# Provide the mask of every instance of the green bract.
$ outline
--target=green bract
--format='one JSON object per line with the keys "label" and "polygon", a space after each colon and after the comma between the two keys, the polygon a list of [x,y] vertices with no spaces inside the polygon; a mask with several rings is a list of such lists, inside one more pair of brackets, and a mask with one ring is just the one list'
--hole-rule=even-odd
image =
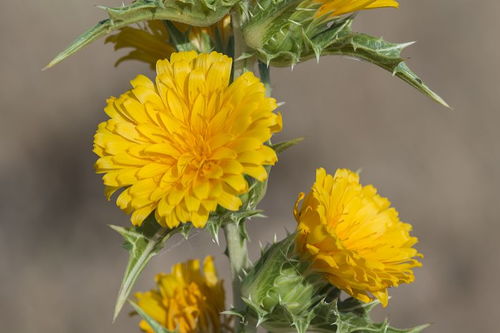
{"label": "green bract", "polygon": [[298,333],[313,332],[348,333],[370,332],[385,333],[414,333],[422,331],[427,325],[417,327],[409,329],[397,329],[390,327],[387,321],[380,323],[373,322],[369,315],[370,310],[380,302],[376,301],[366,304],[351,297],[342,300],[340,291],[312,270],[309,262],[300,259],[294,250],[295,234],[291,234],[283,240],[274,244],[264,251],[260,259],[244,278],[241,288],[242,297],[249,309],[241,316],[257,318],[257,323],[273,333],[298,332]]}
{"label": "green bract", "polygon": [[308,274],[308,263],[301,262],[294,254],[294,234],[285,239],[274,244],[267,249],[256,264],[249,272],[243,281],[241,289],[244,302],[248,305],[249,309],[248,315],[257,317],[259,324],[274,332],[295,327],[298,332],[305,332],[313,316],[313,309],[322,299],[325,295],[317,292],[324,289],[328,291],[332,290],[336,292],[336,288],[330,287],[318,274]]}
{"label": "green bract", "polygon": [[256,2],[248,11],[247,19],[242,29],[245,41],[261,61],[273,66],[293,66],[297,63],[327,55],[344,55],[360,59],[374,64],[385,69],[408,83],[437,102],[448,107],[447,103],[427,86],[423,82],[414,72],[409,69],[401,55],[401,51],[413,43],[391,43],[369,35],[353,32],[351,26],[355,15],[331,18],[327,16],[318,17],[314,16],[320,6],[318,2],[307,0],[303,1],[291,0],[265,0]]}

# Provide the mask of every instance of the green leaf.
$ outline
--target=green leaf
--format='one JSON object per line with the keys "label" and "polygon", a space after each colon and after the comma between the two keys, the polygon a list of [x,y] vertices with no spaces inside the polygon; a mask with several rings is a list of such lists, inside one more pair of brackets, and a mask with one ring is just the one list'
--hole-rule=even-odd
{"label": "green leaf", "polygon": [[75,40],[63,51],[58,54],[44,69],[50,68],[92,42],[114,31],[130,24],[151,20],[165,20],[187,24],[193,26],[208,26],[214,24],[224,17],[238,0],[206,0],[196,1],[174,0],[137,0],[129,5],[117,8],[113,8],[101,6],[108,14],[108,19],[102,20],[96,25],[85,32]]}
{"label": "green leaf", "polygon": [[131,301],[128,301],[131,305],[140,316],[150,325],[154,332],[155,333],[178,333],[173,331],[168,330],[152,318],[145,312],[135,303]]}
{"label": "green leaf", "polygon": [[243,26],[244,37],[249,47],[253,49],[259,60],[269,65],[281,67],[294,65],[312,58],[319,60],[321,56],[332,55],[344,55],[360,59],[369,62],[387,70],[442,105],[449,107],[447,103],[427,86],[405,63],[400,51],[413,43],[392,43],[364,34],[353,32],[351,28],[355,15],[331,18],[327,16],[318,17],[315,15],[320,5],[317,1],[280,0],[263,0],[255,3],[250,9],[249,19]]}
{"label": "green leaf", "polygon": [[438,95],[429,88],[406,64],[401,55],[401,50],[414,43],[391,43],[386,41],[381,38],[378,38],[364,34],[354,32],[336,40],[321,52],[324,55],[342,55],[354,57],[374,64],[390,72],[432,99],[442,105],[449,108],[449,105]]}
{"label": "green leaf", "polygon": [[129,254],[128,263],[122,281],[115,306],[113,320],[115,320],[121,310],[131,291],[134,284],[152,257],[156,255],[164,246],[167,240],[180,229],[167,229],[160,227],[152,215],[143,222],[141,227],[132,227],[126,228],[118,226],[110,225],[111,228],[121,234],[124,239],[124,248],[128,250]]}
{"label": "green leaf", "polygon": [[303,141],[304,139],[303,137],[299,137],[291,140],[277,143],[272,145],[271,148],[273,148],[278,154],[283,152],[289,148]]}

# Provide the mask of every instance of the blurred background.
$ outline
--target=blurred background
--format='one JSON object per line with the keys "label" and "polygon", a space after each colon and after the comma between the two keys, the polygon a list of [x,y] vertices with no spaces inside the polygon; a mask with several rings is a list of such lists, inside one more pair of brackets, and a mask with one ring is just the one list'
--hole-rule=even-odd
{"label": "blurred background", "polygon": [[[253,259],[258,253],[258,242],[270,242],[276,234],[281,237],[295,226],[291,211],[297,193],[308,189],[313,182],[315,169],[321,165],[331,172],[340,167],[362,170],[362,183],[373,184],[394,203],[403,219],[414,225],[414,234],[420,238],[419,250],[425,254],[424,266],[416,271],[416,283],[393,290],[390,306],[377,314],[381,318],[388,316],[395,326],[408,327],[427,322],[433,325],[425,332],[497,332],[500,268],[498,235],[500,231],[498,189],[500,185],[499,76],[500,46],[496,43],[500,29],[498,1],[449,0],[401,0],[401,9],[385,9],[361,13],[355,23],[355,30],[381,36],[390,41],[418,41],[403,54],[410,58],[409,64],[428,84],[452,105],[453,111],[447,110],[375,66],[338,57],[324,58],[299,65],[294,69],[272,70],[273,96],[286,103],[281,109],[285,126],[280,140],[303,136],[305,141],[282,155],[278,165],[273,169],[267,198],[262,205],[268,219],[253,220],[249,226]],[[114,204],[104,199],[101,180],[93,171],[92,137],[98,123],[106,118],[102,111],[107,97],[119,94],[130,87],[128,81],[140,72],[152,76],[146,64],[128,62],[115,69],[113,65],[118,56],[110,46],[98,41],[51,70],[42,72],[41,68],[76,36],[105,16],[95,5],[95,0],[3,1],[0,7],[0,102],[0,319],[2,332],[138,332],[138,318],[129,318],[125,310],[115,324],[111,323],[113,305],[127,258],[119,237],[106,224],[128,225],[128,219]],[[175,238],[162,254],[154,258],[137,285],[136,291],[152,288],[154,273],[169,270],[172,263],[209,254],[218,255],[217,264],[221,275],[229,282],[224,248],[213,244],[205,233],[198,233],[187,242]],[[99,4],[118,6],[122,2],[100,0]]]}

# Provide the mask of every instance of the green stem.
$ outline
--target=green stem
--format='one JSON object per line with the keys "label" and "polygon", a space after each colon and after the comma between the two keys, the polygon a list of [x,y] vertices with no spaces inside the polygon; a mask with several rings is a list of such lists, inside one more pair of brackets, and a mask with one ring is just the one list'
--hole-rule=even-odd
{"label": "green stem", "polygon": [[240,287],[243,270],[247,269],[250,266],[250,262],[247,251],[247,242],[240,231],[240,226],[233,222],[230,222],[224,226],[224,231],[227,244],[227,252],[230,262],[233,281],[233,287],[236,287],[236,293],[233,289],[235,307],[241,307],[243,303],[239,294],[238,294]]}
{"label": "green stem", "polygon": [[[245,220],[238,223],[229,220],[224,227],[224,233],[227,245],[227,255],[230,261],[232,277],[233,305],[237,311],[242,311],[246,306],[241,297],[241,281],[244,275],[244,271],[248,269],[251,265],[248,254],[247,243],[244,226]],[[231,14],[231,20],[233,31],[234,40],[233,65],[233,81],[247,71],[251,71],[255,61],[255,57],[240,59],[249,48],[245,42],[241,28],[241,16],[238,10],[234,9]],[[235,332],[239,333],[244,332],[249,333],[256,332],[256,322],[249,322],[243,323],[240,321],[235,324]]]}
{"label": "green stem", "polygon": [[[250,264],[247,247],[247,242],[240,229],[243,225],[238,225],[234,222],[231,221],[224,226],[224,233],[227,245],[227,255],[230,262],[232,278],[233,304],[234,308],[238,311],[245,309],[245,304],[241,297],[241,279],[243,278],[244,270],[249,268]],[[247,323],[245,328],[242,322],[236,323],[235,332],[254,332],[256,331],[254,323]]]}
{"label": "green stem", "polygon": [[272,90],[271,85],[270,72],[270,68],[264,63],[260,61],[258,62],[258,66],[260,77],[260,78],[266,89],[266,94],[268,97],[271,96],[271,92]]}
{"label": "green stem", "polygon": [[248,51],[248,47],[245,42],[241,28],[241,17],[237,11],[233,10],[231,17],[231,22],[233,30],[234,45],[233,62],[233,81],[247,71],[251,71],[256,57],[252,57],[243,59],[238,59]]}

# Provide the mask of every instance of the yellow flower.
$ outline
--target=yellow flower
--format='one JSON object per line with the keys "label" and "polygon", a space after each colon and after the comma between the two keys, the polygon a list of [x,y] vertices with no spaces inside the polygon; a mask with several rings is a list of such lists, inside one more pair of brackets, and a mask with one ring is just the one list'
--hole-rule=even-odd
{"label": "yellow flower", "polygon": [[[368,302],[375,297],[386,307],[388,300],[387,288],[397,286],[402,283],[410,283],[415,279],[411,269],[422,265],[414,257],[422,256],[412,246],[417,242],[416,238],[410,236],[411,225],[400,221],[396,210],[390,207],[389,200],[379,195],[373,185],[363,186],[359,183],[359,175],[347,169],[338,169],[334,176],[327,175],[324,169],[318,169],[316,173],[316,181],[310,193],[305,196],[301,193],[295,205],[294,213],[298,224],[296,240],[296,248],[299,253],[313,262],[312,267],[323,274],[334,285],[363,302]],[[300,209],[299,202],[305,199]]]}
{"label": "yellow flower", "polygon": [[[138,306],[153,319],[170,331],[178,330],[179,333],[192,333],[196,332],[211,333],[220,333],[224,325],[220,315],[225,306],[225,297],[223,285],[223,281],[218,279],[212,257],[207,256],[201,269],[199,260],[192,260],[174,265],[170,274],[161,273],[156,276],[157,289],[142,293],[135,293]],[[139,325],[142,330],[148,333],[155,333],[146,321],[142,320]]]}
{"label": "yellow flower", "polygon": [[265,144],[274,133],[281,130],[281,116],[272,112],[277,108],[276,100],[265,96],[265,86],[250,72],[245,73],[229,85],[232,59],[216,52],[200,55],[193,51],[172,54],[171,59],[158,61],[156,79],[154,83],[142,74],[131,81],[133,88],[117,98],[109,98],[105,111],[111,119],[100,124],[94,139],[94,152],[100,157],[95,164],[97,173],[102,173],[108,199],[118,189],[125,188],[117,199],[117,205],[130,215],[133,225],[140,225],[148,215],[154,211],[156,219],[162,226],[174,228],[181,223],[192,222],[195,227],[204,227],[209,215],[219,205],[228,210],[237,211],[243,203],[238,195],[246,193],[249,188],[245,174],[263,182],[268,177],[264,165],[272,165],[278,160],[275,151]]}
{"label": "yellow flower", "polygon": [[315,0],[315,2],[320,3],[321,6],[316,13],[317,17],[326,15],[330,17],[334,17],[339,16],[361,10],[367,9],[371,9],[385,7],[399,7],[398,1],[393,0]]}
{"label": "yellow flower", "polygon": [[127,26],[119,29],[118,33],[107,37],[105,43],[114,43],[114,49],[118,50],[126,48],[134,48],[128,54],[118,59],[114,66],[118,66],[122,62],[128,60],[138,60],[149,64],[153,70],[157,61],[169,56],[175,51],[174,47],[168,43],[169,37],[166,27],[162,21],[154,20],[141,25],[137,28]]}
{"label": "yellow flower", "polygon": [[[126,55],[118,59],[115,66],[126,60],[136,60],[144,62],[150,65],[151,69],[155,69],[157,61],[168,57],[177,50],[170,42],[170,37],[164,21],[158,20],[154,20],[141,24],[136,28],[128,26],[119,29],[117,33],[106,38],[106,43],[110,43],[114,44],[114,49],[118,50],[126,48],[134,49]],[[180,23],[172,22],[175,28],[187,36],[192,48],[200,52],[210,52],[218,42],[222,48],[227,47],[231,31],[230,28],[230,16],[228,15],[214,25],[207,27],[195,27]]]}

